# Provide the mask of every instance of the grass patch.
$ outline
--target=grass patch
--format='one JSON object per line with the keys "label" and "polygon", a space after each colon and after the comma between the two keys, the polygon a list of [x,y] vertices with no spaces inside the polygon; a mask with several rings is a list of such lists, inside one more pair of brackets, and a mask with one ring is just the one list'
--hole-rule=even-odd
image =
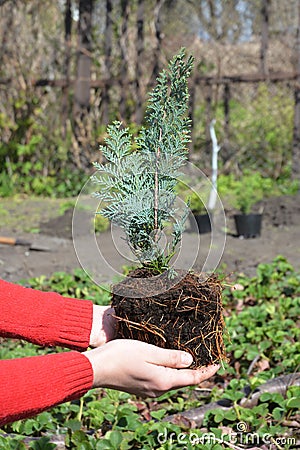
{"label": "grass patch", "polygon": [[[62,435],[67,448],[100,449],[141,449],[145,450],[182,448],[189,449],[200,448],[206,450],[227,448],[232,439],[237,439],[234,444],[243,446],[249,438],[257,440],[251,443],[260,448],[268,438],[267,448],[292,448],[296,440],[296,425],[299,421],[299,410],[300,386],[291,386],[279,393],[264,393],[253,408],[240,407],[239,401],[243,395],[243,389],[247,384],[252,391],[265,382],[281,375],[298,372],[300,364],[299,324],[300,310],[300,274],[282,257],[277,257],[272,263],[258,265],[256,277],[250,278],[242,276],[230,282],[224,292],[225,320],[228,333],[227,345],[230,361],[207,386],[206,390],[191,388],[170,392],[155,400],[149,399],[143,400],[127,394],[107,389],[89,391],[82,400],[65,403],[32,419],[22,420],[6,426],[0,432],[0,447],[4,449],[51,449],[56,447],[52,442],[57,434]],[[57,291],[64,295],[90,299],[99,304],[108,304],[110,300],[107,290],[92,284],[85,272],[78,270],[72,274],[58,273],[51,276],[32,279],[22,283],[37,289]],[[219,409],[207,412],[202,426],[192,430],[161,420],[166,416],[221,399],[231,401],[233,406],[229,411]],[[50,350],[36,349],[30,344],[9,340],[2,340],[1,358],[26,356],[35,352],[40,353]],[[28,443],[27,438],[40,438]],[[246,428],[239,431],[242,422]]]}
{"label": "grass patch", "polygon": [[39,232],[39,224],[44,221],[46,221],[64,214],[65,210],[75,205],[75,200],[66,199],[60,199],[35,197],[13,196],[15,197],[1,198],[0,201],[1,228],[9,230],[13,232],[27,232],[34,233]]}

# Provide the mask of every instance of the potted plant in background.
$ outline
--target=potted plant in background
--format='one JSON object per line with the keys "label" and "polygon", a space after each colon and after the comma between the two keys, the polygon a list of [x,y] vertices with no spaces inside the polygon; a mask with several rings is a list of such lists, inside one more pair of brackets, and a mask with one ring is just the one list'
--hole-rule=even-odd
{"label": "potted plant in background", "polygon": [[261,200],[262,200],[269,189],[271,180],[267,178],[263,178],[259,173],[253,173],[247,172],[239,179],[233,181],[232,188],[234,199],[234,205],[240,212],[239,214],[235,214],[234,217],[237,235],[244,238],[254,238],[260,236],[261,232],[263,212],[261,207],[255,211],[254,206]]}
{"label": "potted plant in background", "polygon": [[197,192],[193,192],[188,198],[190,208],[193,216],[190,220],[191,228],[192,231],[197,232],[203,234],[211,232],[211,225],[212,215],[208,211],[203,201],[200,196]]}
{"label": "potted plant in background", "polygon": [[112,287],[112,302],[117,320],[117,337],[136,339],[166,348],[182,349],[191,353],[194,359],[194,368],[226,360],[223,342],[222,283],[215,274],[210,275],[194,273],[190,268],[177,270],[173,263],[190,209],[187,204],[178,208],[176,201],[176,189],[181,169],[187,161],[187,144],[190,140],[190,121],[186,115],[188,104],[188,92],[187,81],[192,69],[193,59],[185,57],[185,51],[181,50],[170,62],[168,71],[163,71],[157,79],[157,84],[151,94],[146,113],[146,127],[141,130],[133,145],[129,130],[122,128],[120,121],[108,126],[106,144],[101,148],[107,164],[95,164],[98,171],[94,178],[100,189],[95,195],[105,204],[100,213],[124,231],[124,237],[139,265],[120,282]]}

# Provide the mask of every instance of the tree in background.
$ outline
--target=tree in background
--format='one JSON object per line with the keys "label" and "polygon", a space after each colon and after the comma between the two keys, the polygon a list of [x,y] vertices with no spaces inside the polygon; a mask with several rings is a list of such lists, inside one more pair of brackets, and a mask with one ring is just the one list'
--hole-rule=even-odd
{"label": "tree in background", "polygon": [[[69,0],[59,1],[17,0],[13,2],[1,0],[0,25],[0,127],[2,142],[0,149],[0,161],[6,176],[16,171],[15,164],[24,171],[38,173],[40,177],[57,175],[61,169],[70,165],[89,171],[90,161],[95,160],[98,147],[105,136],[105,124],[116,117],[137,130],[141,124],[147,95],[160,69],[182,45],[195,56],[195,75],[190,85],[190,115],[194,125],[192,158],[204,165],[210,162],[210,147],[209,134],[205,140],[205,133],[212,118],[217,117],[217,131],[223,150],[220,155],[229,171],[238,154],[242,165],[251,163],[254,169],[259,145],[250,149],[252,157],[245,159],[238,145],[240,137],[246,142],[250,141],[249,128],[255,121],[243,122],[242,112],[247,111],[249,102],[259,94],[258,85],[226,84],[200,81],[204,76],[221,77],[245,73],[256,74],[262,72],[267,75],[283,69],[287,71],[298,70],[299,46],[296,42],[297,22],[297,0],[282,2],[278,0],[187,0]],[[298,136],[300,114],[296,112],[293,123],[283,124],[294,131],[294,138],[288,138],[285,156],[290,161],[294,153],[293,164],[296,168],[300,143]],[[276,108],[279,89],[293,102],[294,98],[293,85],[274,85],[267,83]],[[270,158],[279,162],[283,151],[276,145],[271,144]],[[241,121],[242,137],[233,130],[236,116]],[[267,130],[260,130],[264,146],[270,138]]]}
{"label": "tree in background", "polygon": [[128,88],[128,66],[129,62],[128,49],[128,32],[129,10],[129,4],[128,0],[120,0],[121,12],[121,16],[119,36],[120,36],[118,40],[120,55],[120,75],[119,80],[120,90],[120,103],[119,108],[120,118],[123,122],[126,118],[126,114],[127,108],[126,102],[127,98],[126,95],[126,91]]}
{"label": "tree in background", "polygon": [[104,45],[104,65],[105,69],[104,78],[104,82],[102,92],[102,121],[104,125],[107,125],[109,121],[109,114],[110,92],[109,88],[110,86],[110,82],[112,63],[111,59],[112,57],[112,32],[113,34],[112,25],[113,27],[112,18],[112,0],[106,0],[105,28],[104,38],[105,36]]}
{"label": "tree in background", "polygon": [[297,80],[297,84],[295,90],[295,102],[294,121],[293,138],[292,161],[292,175],[295,180],[300,180],[300,4],[298,1],[298,5],[297,18],[298,19],[297,28],[296,39],[294,52],[295,66],[296,72],[298,73]]}
{"label": "tree in background", "polygon": [[73,22],[72,17],[71,4],[71,0],[66,0],[65,5],[64,32],[65,42],[65,49],[64,68],[65,78],[66,82],[62,90],[62,135],[63,139],[66,139],[67,129],[67,122],[69,114],[69,103],[68,98],[69,94],[70,74],[71,47],[71,42],[72,24]]}
{"label": "tree in background", "polygon": [[75,140],[73,144],[75,151],[75,159],[80,167],[89,165],[90,157],[90,151],[91,133],[89,117],[90,105],[92,50],[92,26],[93,4],[93,0],[79,0],[78,38],[76,76],[74,89],[73,112],[73,127]]}
{"label": "tree in background", "polygon": [[135,115],[135,120],[137,124],[141,124],[142,119],[143,115],[143,108],[142,85],[142,67],[143,63],[144,43],[144,30],[145,8],[145,0],[137,0],[137,12],[136,25],[137,29],[136,36],[136,43],[135,74],[135,78],[134,82],[135,86],[135,98],[136,102]]}

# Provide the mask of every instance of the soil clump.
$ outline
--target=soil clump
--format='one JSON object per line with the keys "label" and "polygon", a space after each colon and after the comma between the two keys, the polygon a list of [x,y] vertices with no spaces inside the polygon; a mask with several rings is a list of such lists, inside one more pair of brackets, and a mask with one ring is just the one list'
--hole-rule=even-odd
{"label": "soil clump", "polygon": [[[168,270],[158,277],[153,277],[153,273],[147,268],[138,268],[133,271],[122,281],[113,287],[112,305],[115,309],[115,314],[118,319],[117,338],[135,339],[165,348],[185,350],[192,355],[194,360],[192,369],[217,363],[226,359],[226,355],[223,340],[224,323],[222,309],[222,285],[220,279],[215,275],[207,277],[195,273],[189,272],[184,275],[177,275],[179,282],[173,280],[173,286],[169,289],[161,290],[164,285],[168,286]],[[146,281],[150,279],[158,284],[152,291],[160,291],[159,295],[151,295],[151,286]]]}

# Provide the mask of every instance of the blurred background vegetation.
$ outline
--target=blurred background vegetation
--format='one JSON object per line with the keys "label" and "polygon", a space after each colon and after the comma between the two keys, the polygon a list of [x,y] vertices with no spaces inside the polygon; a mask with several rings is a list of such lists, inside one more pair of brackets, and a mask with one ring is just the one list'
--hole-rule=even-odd
{"label": "blurred background vegetation", "polygon": [[298,180],[300,173],[300,7],[297,0],[286,2],[279,0],[53,0],[0,0],[0,196],[9,196],[19,193],[34,195],[64,197],[77,195],[92,170],[92,161],[101,161],[102,156],[98,149],[105,136],[106,125],[112,120],[119,119],[135,133],[141,127],[148,93],[152,87],[159,72],[183,45],[195,58],[195,69],[190,84],[190,115],[193,126],[189,158],[210,176],[211,144],[209,132],[210,121],[216,118],[216,130],[220,146],[220,171],[223,176],[241,177],[246,169],[279,183],[288,184],[292,178]]}

